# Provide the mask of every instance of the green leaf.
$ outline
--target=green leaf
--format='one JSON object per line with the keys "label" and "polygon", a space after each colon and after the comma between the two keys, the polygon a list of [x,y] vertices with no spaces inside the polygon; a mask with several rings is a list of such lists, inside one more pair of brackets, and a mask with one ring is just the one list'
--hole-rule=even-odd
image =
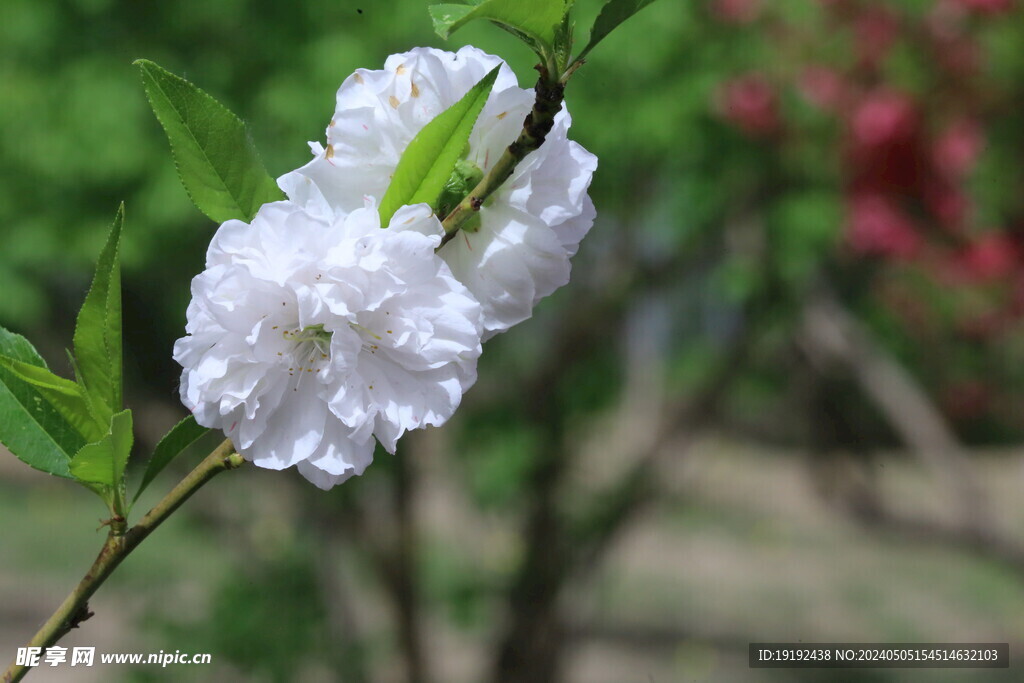
{"label": "green leaf", "polygon": [[588,44],[576,59],[582,59],[603,39],[622,23],[641,10],[655,1],[653,0],[609,0],[602,8],[591,30]]}
{"label": "green leaf", "polygon": [[574,24],[569,13],[567,12],[562,22],[557,26],[553,47],[555,63],[559,73],[563,73],[568,66],[571,60],[571,53],[573,45],[573,38]]}
{"label": "green leaf", "polygon": [[568,3],[563,0],[486,0],[475,5],[449,4],[433,5],[429,7],[435,30],[445,40],[455,31],[470,21],[478,19],[487,19],[513,31],[526,35],[533,41],[532,46],[536,50],[540,46],[548,48],[553,44],[556,31],[568,11]]}
{"label": "green leaf", "polygon": [[142,493],[161,471],[176,457],[210,430],[197,424],[193,415],[189,416],[173,427],[158,443],[149,462],[138,490],[133,498],[133,502],[138,500]]}
{"label": "green leaf", "polygon": [[19,380],[28,384],[88,442],[99,439],[104,431],[102,425],[109,419],[108,415],[98,410],[96,404],[90,401],[83,388],[74,382],[57,376],[44,367],[0,355],[0,366]]}
{"label": "green leaf", "polygon": [[[70,478],[69,462],[71,458],[86,443],[79,431],[63,417],[35,387],[19,378],[9,370],[0,365],[0,440],[15,456],[36,469],[55,475]],[[25,338],[0,327],[0,355],[45,370],[45,362]]]}
{"label": "green leaf", "polygon": [[71,474],[79,481],[101,494],[108,502],[116,513],[121,513],[123,506],[124,474],[133,443],[132,416],[130,410],[124,410],[114,415],[111,420],[109,431],[97,441],[83,446],[71,461],[70,466]]}
{"label": "green leaf", "polygon": [[119,241],[124,221],[124,208],[123,203],[119,208],[108,238],[99,258],[94,279],[78,316],[74,336],[74,350],[76,371],[94,403],[106,406],[108,416],[122,408],[122,327]]}
{"label": "green leaf", "polygon": [[473,5],[451,4],[438,4],[427,7],[432,20],[435,32],[443,39],[448,39],[452,33],[469,20],[468,15],[475,9]]}
{"label": "green leaf", "polygon": [[250,221],[262,204],[283,199],[283,194],[264,168],[241,120],[212,97],[186,80],[168,72],[151,61],[142,59],[134,62],[140,68],[146,93],[154,113],[166,132],[181,180],[194,204],[211,219],[219,223],[231,219]]}
{"label": "green leaf", "polygon": [[436,208],[436,203],[466,147],[474,125],[487,100],[500,68],[495,67],[461,99],[424,126],[409,144],[398,163],[389,186],[380,204],[381,225],[386,228],[394,214],[401,206],[425,202]]}

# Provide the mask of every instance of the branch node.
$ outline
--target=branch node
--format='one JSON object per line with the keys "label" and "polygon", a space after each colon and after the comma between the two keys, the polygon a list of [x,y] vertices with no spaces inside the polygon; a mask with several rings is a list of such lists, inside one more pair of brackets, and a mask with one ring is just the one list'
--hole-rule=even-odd
{"label": "branch node", "polygon": [[69,621],[68,630],[72,629],[79,628],[80,624],[94,616],[94,612],[90,610],[88,603],[86,602],[75,612]]}

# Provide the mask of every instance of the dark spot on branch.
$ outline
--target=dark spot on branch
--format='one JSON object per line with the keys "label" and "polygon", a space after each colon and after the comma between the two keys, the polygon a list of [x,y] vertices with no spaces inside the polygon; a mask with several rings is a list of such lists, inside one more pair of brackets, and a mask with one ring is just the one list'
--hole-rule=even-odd
{"label": "dark spot on branch", "polygon": [[95,614],[89,608],[88,603],[84,603],[74,614],[69,621],[68,630],[78,628],[81,623],[91,618]]}

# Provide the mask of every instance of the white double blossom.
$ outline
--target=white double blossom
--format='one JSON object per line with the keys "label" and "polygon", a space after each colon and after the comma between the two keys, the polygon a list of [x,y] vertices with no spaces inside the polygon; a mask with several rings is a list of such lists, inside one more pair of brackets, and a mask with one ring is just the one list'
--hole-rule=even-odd
{"label": "white double blossom", "polygon": [[[545,143],[520,163],[510,179],[484,203],[479,216],[437,253],[444,231],[434,211],[444,215],[497,160],[519,134],[534,97],[499,59],[467,46],[455,54],[422,48],[388,58],[383,71],[358,70],[338,90],[336,113],[327,130],[327,147],[311,142],[314,160],[278,180],[290,200],[264,205],[250,224],[230,220],[220,227],[207,252],[206,270],[194,279],[185,337],[176,342],[173,356],[183,367],[180,396],[202,425],[223,430],[244,457],[272,470],[295,466],[308,480],[325,489],[363,472],[372,460],[374,437],[391,453],[405,430],[445,423],[475,380],[482,340],[529,317],[536,303],[569,280],[570,259],[593,222],[594,209],[587,192],[597,159],[566,136],[571,121],[563,106]],[[383,198],[401,156],[415,135],[499,64],[498,79],[471,135],[465,159],[459,165],[463,190],[443,195],[440,206],[404,206],[382,230],[375,202]]]}
{"label": "white double blossom", "polygon": [[444,231],[427,204],[401,208],[386,229],[380,229],[378,210],[370,200],[346,214],[313,213],[290,201],[264,204],[250,225],[233,219],[220,226],[208,250],[206,270],[194,278],[185,337],[175,342],[174,357],[183,367],[180,396],[202,426],[222,429],[243,456],[262,467],[280,470],[294,465],[309,480],[324,490],[364,470],[371,461],[375,437],[391,453],[404,431],[445,422],[457,407],[465,390],[475,382],[482,327],[480,305],[435,253]]}
{"label": "white double blossom", "polygon": [[[327,129],[327,146],[310,143],[315,159],[277,182],[291,199],[318,211],[348,212],[362,206],[364,196],[383,198],[400,157],[411,140],[427,123],[457,101],[495,66],[502,65],[496,83],[470,137],[467,159],[485,174],[517,137],[534,100],[533,91],[519,88],[513,72],[499,59],[470,46],[453,53],[423,47],[387,58],[383,71],[358,70],[344,81],[337,94],[336,112]],[[522,160],[509,180],[482,206],[479,225],[465,228],[439,252],[457,278],[477,297],[483,308],[484,339],[529,317],[535,303],[569,281],[571,258],[594,221],[595,211],[587,193],[597,158],[566,137],[571,119],[563,106],[545,143]]]}

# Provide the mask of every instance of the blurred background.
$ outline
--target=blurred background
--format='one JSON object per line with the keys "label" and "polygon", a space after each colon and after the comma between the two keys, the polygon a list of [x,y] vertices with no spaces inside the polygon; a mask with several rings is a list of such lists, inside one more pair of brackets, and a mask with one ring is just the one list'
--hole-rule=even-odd
{"label": "blurred background", "polygon": [[[1012,657],[1024,656],[1024,143],[1024,11],[1016,0],[664,0],[644,10],[604,42],[568,88],[573,137],[601,159],[591,190],[599,219],[574,261],[574,281],[538,306],[534,318],[488,343],[477,384],[447,427],[408,436],[396,458],[381,453],[367,474],[325,494],[296,475],[243,468],[204,489],[135,553],[90,603],[97,615],[62,643],[113,652],[210,652],[213,665],[38,671],[35,680],[214,681],[826,681],[834,672],[747,669],[748,642],[1010,641]],[[165,137],[149,110],[132,60],[144,56],[196,82],[248,121],[267,168],[276,177],[308,160],[307,140],[322,140],[340,81],[357,67],[380,68],[386,56],[420,44],[452,49],[469,42],[509,60],[525,87],[533,84],[531,54],[500,29],[471,25],[446,44],[433,35],[423,0],[258,1],[3,0],[0,11],[0,324],[29,337],[58,372],[97,256],[119,201],[127,205],[124,255],[127,403],[137,416],[137,465],[181,416],[171,345],[182,333],[191,277],[199,272],[214,226],[193,208],[177,179]],[[0,464],[0,655],[9,660],[79,578],[102,543],[102,506],[87,490],[33,471],[3,451]],[[848,681],[1021,680],[1012,669],[992,672],[877,670],[843,672]],[[202,456],[201,446],[178,460],[139,504],[149,506]],[[596,0],[577,0],[583,32],[600,8]]]}

